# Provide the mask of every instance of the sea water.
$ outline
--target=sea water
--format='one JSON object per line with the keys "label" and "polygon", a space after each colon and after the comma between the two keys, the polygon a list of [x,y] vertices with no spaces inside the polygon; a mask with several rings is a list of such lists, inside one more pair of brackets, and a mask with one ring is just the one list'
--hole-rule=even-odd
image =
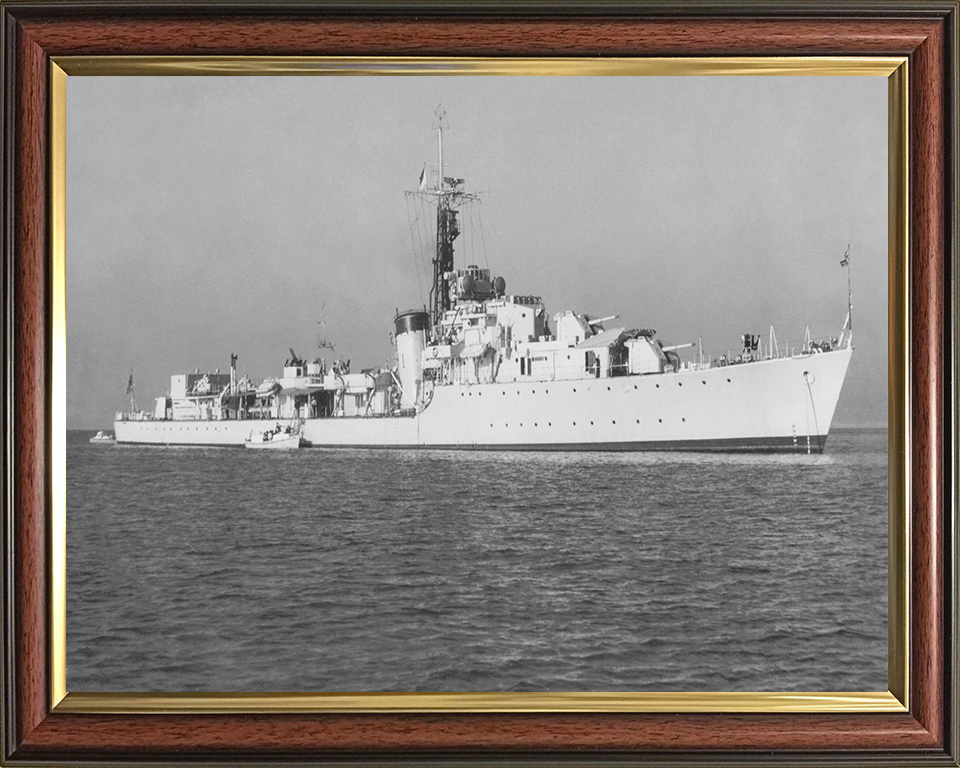
{"label": "sea water", "polygon": [[347,450],[253,451],[234,448],[187,448],[90,445],[88,432],[67,433],[67,688],[72,691],[875,691],[887,689],[887,431],[834,430],[822,455],[655,453],[570,453]]}

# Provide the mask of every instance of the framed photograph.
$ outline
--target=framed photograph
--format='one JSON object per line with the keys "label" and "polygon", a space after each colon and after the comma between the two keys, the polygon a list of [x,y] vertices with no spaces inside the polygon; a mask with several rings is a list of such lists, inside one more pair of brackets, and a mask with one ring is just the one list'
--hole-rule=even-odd
{"label": "framed photograph", "polygon": [[956,426],[956,4],[812,5],[416,5],[108,4],[4,3],[5,574],[3,763],[517,763],[958,764]]}

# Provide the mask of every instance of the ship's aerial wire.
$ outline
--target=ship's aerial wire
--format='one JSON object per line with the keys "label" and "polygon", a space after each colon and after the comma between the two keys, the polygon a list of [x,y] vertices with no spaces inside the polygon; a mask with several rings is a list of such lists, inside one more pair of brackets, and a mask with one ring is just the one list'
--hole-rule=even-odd
{"label": "ship's aerial wire", "polygon": [[[418,219],[420,223],[420,227],[418,227],[418,236],[421,242],[422,258],[425,263],[432,261],[435,256],[436,250],[435,243],[431,244],[431,240],[429,226],[425,216],[423,215],[427,207],[426,202],[421,198],[419,202],[420,210],[418,214]],[[428,247],[432,245],[429,254]]]}
{"label": "ship's aerial wire", "polygon": [[410,229],[411,246],[411,250],[418,284],[418,288],[422,302],[423,298],[423,294],[420,275],[420,268],[418,254],[414,237],[414,228],[416,224],[416,220],[413,216],[411,209],[409,197],[407,195],[406,199],[408,219],[408,225]]}
{"label": "ship's aerial wire", "polygon": [[[485,241],[484,227],[482,221],[482,206],[478,204],[477,209],[481,242],[484,255],[485,266],[489,269],[489,261]],[[501,263],[508,263],[511,269],[519,284],[521,280],[519,275],[512,261],[508,258],[500,258]]]}
{"label": "ship's aerial wire", "polygon": [[417,234],[420,245],[420,266],[424,270],[425,280],[429,281],[428,277],[430,270],[429,265],[433,257],[429,244],[429,225],[426,219],[425,215],[428,211],[428,205],[424,199],[420,196],[415,204],[418,208],[417,213],[417,220],[420,224],[417,227]]}
{"label": "ship's aerial wire", "polygon": [[474,235],[475,237],[474,207],[472,203],[467,206],[469,211],[470,219],[470,248],[471,262],[476,263],[476,253]]}
{"label": "ship's aerial wire", "polygon": [[[466,268],[468,264],[473,263],[471,258],[472,252],[472,217],[469,228],[471,237],[467,237],[466,231],[464,231],[463,242],[463,246],[460,250],[461,254],[462,268]],[[469,214],[469,202],[463,206],[462,210],[464,214],[462,220],[464,227],[467,227],[467,218]]]}
{"label": "ship's aerial wire", "polygon": [[[420,227],[418,227],[418,237],[421,243],[421,258],[424,265],[424,269],[428,269],[427,265],[431,263],[435,257],[436,253],[436,243],[431,241],[430,226],[426,219],[425,213],[432,209],[424,198],[420,197],[418,201],[419,208],[418,219],[420,223]],[[428,254],[428,246],[430,246]]]}
{"label": "ship's aerial wire", "polygon": [[483,237],[483,228],[481,214],[481,207],[479,199],[476,206],[477,216],[479,233],[480,231],[481,246],[483,253],[485,267],[489,270],[489,261]]}
{"label": "ship's aerial wire", "polygon": [[418,285],[418,289],[422,305],[424,302],[424,298],[421,278],[420,273],[420,259],[418,256],[416,246],[414,239],[414,229],[416,222],[413,218],[409,198],[408,196],[406,202],[407,202],[408,224],[410,229],[411,247],[412,257],[414,261],[415,271]]}
{"label": "ship's aerial wire", "polygon": [[461,246],[455,249],[455,260],[458,254],[461,261],[461,269],[465,269],[469,261],[469,244],[466,230],[467,226],[466,217],[466,205],[462,205],[458,210],[461,215],[460,220],[460,224],[463,229],[461,231],[462,236],[460,239]]}

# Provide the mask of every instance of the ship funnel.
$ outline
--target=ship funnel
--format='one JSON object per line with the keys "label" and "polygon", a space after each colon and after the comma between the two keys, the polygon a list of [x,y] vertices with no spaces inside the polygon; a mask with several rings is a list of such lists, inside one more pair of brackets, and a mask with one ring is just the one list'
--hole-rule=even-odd
{"label": "ship funnel", "polygon": [[423,311],[408,311],[395,316],[395,338],[398,369],[398,376],[402,390],[401,397],[401,409],[415,408],[418,401],[422,376],[422,354],[426,346],[426,336],[430,322],[428,313]]}

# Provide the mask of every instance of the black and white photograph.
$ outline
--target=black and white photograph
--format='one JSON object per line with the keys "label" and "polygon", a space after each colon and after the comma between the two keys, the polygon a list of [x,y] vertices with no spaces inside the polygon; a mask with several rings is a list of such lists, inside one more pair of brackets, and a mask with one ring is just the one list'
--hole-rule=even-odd
{"label": "black and white photograph", "polygon": [[66,91],[66,482],[66,681],[69,691],[306,692],[887,691],[888,635],[888,85],[885,77],[372,76],[359,77],[70,77]]}

